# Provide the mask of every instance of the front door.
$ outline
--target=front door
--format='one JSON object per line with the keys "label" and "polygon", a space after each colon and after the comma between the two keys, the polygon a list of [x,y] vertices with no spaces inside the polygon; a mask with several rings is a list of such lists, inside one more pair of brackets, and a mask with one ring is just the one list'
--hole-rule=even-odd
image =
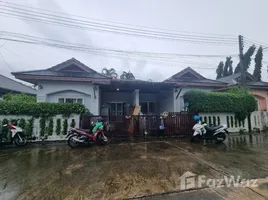
{"label": "front door", "polygon": [[123,116],[124,112],[124,103],[122,102],[113,102],[111,103],[110,104],[110,113],[108,113],[112,116]]}

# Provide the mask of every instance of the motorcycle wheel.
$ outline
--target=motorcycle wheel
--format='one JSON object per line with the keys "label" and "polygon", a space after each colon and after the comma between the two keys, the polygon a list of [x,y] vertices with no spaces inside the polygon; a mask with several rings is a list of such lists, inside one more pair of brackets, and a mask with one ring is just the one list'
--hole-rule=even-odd
{"label": "motorcycle wheel", "polygon": [[74,140],[74,137],[78,137],[75,135],[71,136],[70,136],[68,140],[68,144],[71,148],[75,148],[80,144]]}
{"label": "motorcycle wheel", "polygon": [[200,135],[196,135],[198,136],[192,136],[191,138],[191,142],[200,142],[202,139]]}
{"label": "motorcycle wheel", "polygon": [[98,137],[98,142],[102,145],[106,145],[108,142],[108,137],[104,134],[99,134]]}
{"label": "motorcycle wheel", "polygon": [[215,136],[216,138],[217,143],[219,143],[223,142],[226,138],[226,137],[225,133],[220,133]]}
{"label": "motorcycle wheel", "polygon": [[27,142],[26,138],[20,135],[20,138],[17,134],[14,139],[14,142],[16,146],[20,147],[25,146]]}

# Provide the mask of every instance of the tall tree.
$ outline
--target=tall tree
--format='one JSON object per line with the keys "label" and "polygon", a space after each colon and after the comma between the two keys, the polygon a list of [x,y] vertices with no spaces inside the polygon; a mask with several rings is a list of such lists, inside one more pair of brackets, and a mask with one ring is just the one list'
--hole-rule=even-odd
{"label": "tall tree", "polygon": [[230,59],[232,59],[231,55],[230,57],[226,57],[225,65],[224,66],[223,77],[228,76],[232,74],[232,62],[234,62]]}
{"label": "tall tree", "polygon": [[216,79],[222,78],[223,76],[223,71],[224,63],[221,61],[218,66],[216,71],[217,75]]}
{"label": "tall tree", "polygon": [[[250,46],[246,53],[244,54],[243,59],[243,63],[245,70],[246,71],[247,71],[251,63],[251,58],[254,53],[256,48],[255,45],[251,45],[253,46]],[[235,72],[233,73],[236,73],[241,72],[240,68],[240,64],[239,62],[236,68],[235,67]]]}
{"label": "tall tree", "polygon": [[121,74],[120,79],[131,80],[135,80],[135,75],[134,77],[133,73],[129,72],[131,71],[127,72],[123,71],[122,76]]}
{"label": "tall tree", "polygon": [[232,75],[233,73],[233,69],[232,65],[233,61],[232,60],[229,66],[229,70],[228,75]]}
{"label": "tall tree", "polygon": [[118,76],[118,74],[117,74],[115,69],[111,68],[112,69],[103,68],[102,73],[103,74],[105,75],[113,78],[117,78]]}
{"label": "tall tree", "polygon": [[263,48],[260,46],[257,52],[254,61],[255,59],[255,68],[253,74],[254,77],[259,81],[261,81],[261,70],[262,66],[263,52]]}

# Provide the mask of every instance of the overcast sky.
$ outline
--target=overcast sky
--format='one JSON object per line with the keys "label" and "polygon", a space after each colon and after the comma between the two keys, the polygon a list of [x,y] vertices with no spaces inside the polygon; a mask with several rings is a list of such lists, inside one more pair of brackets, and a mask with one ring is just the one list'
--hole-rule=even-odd
{"label": "overcast sky", "polygon": [[[207,0],[107,0],[78,0],[74,1],[68,0],[5,0],[3,1],[11,2],[44,9],[92,18],[135,25],[189,32],[228,35],[232,35],[236,37],[240,34],[253,40],[257,40],[263,44],[268,44],[268,11],[268,0],[223,0],[219,1]],[[99,72],[104,67],[116,69],[119,74],[124,70],[133,72],[137,79],[151,79],[155,81],[161,81],[189,66],[208,78],[215,79],[215,71],[220,60],[225,61],[225,57],[219,58],[182,58],[180,63],[175,64],[153,63],[147,60],[139,60],[139,61],[109,57],[98,56],[79,52],[59,49],[43,46],[29,45],[19,43],[7,42],[0,40],[0,51],[6,61],[12,68],[8,67],[0,56],[0,64],[1,74],[11,77],[10,71],[19,71],[37,69],[44,69],[50,67],[73,57]],[[1,3],[0,5],[0,31],[8,31],[33,35],[41,37],[66,41],[74,43],[86,44],[96,47],[126,50],[129,51],[139,51],[169,53],[194,54],[221,54],[225,55],[238,54],[238,45],[231,46],[200,44],[177,41],[160,40],[122,35],[69,28],[59,26],[26,21],[18,19],[10,18],[1,15]],[[266,72],[268,61],[268,48],[264,54],[264,60],[262,74],[263,80],[268,81]],[[237,65],[237,58],[233,58],[234,62],[233,67]],[[215,69],[204,69],[214,67]],[[250,69],[253,70],[253,64]],[[248,46],[246,44],[245,51]]]}

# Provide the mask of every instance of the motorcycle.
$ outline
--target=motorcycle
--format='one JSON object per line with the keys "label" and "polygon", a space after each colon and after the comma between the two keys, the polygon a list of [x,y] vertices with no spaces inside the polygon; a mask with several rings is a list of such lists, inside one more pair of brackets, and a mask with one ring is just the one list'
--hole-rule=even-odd
{"label": "motorcycle", "polygon": [[226,125],[212,126],[209,127],[206,123],[201,123],[199,120],[199,122],[195,124],[193,128],[194,132],[191,139],[192,141],[201,140],[206,140],[204,139],[210,140],[214,140],[219,143],[219,142],[223,142],[226,138],[226,134],[229,134],[228,130]]}
{"label": "motorcycle", "polygon": [[2,137],[0,140],[0,141],[2,145],[9,144],[13,144],[13,143],[17,146],[21,147],[26,145],[27,141],[23,133],[23,129],[17,126],[17,121],[19,120],[16,120],[9,124],[4,124],[3,127],[7,127],[10,131],[11,132],[11,136],[10,140],[7,136]]}
{"label": "motorcycle", "polygon": [[68,138],[68,144],[71,148],[75,148],[79,146],[81,144],[87,144],[87,145],[93,142],[94,143],[98,143],[102,145],[104,145],[108,143],[108,138],[105,134],[104,129],[103,122],[99,122],[93,123],[92,121],[91,126],[89,132],[87,132],[83,130],[75,128],[70,129],[70,130],[67,135],[66,138]]}

